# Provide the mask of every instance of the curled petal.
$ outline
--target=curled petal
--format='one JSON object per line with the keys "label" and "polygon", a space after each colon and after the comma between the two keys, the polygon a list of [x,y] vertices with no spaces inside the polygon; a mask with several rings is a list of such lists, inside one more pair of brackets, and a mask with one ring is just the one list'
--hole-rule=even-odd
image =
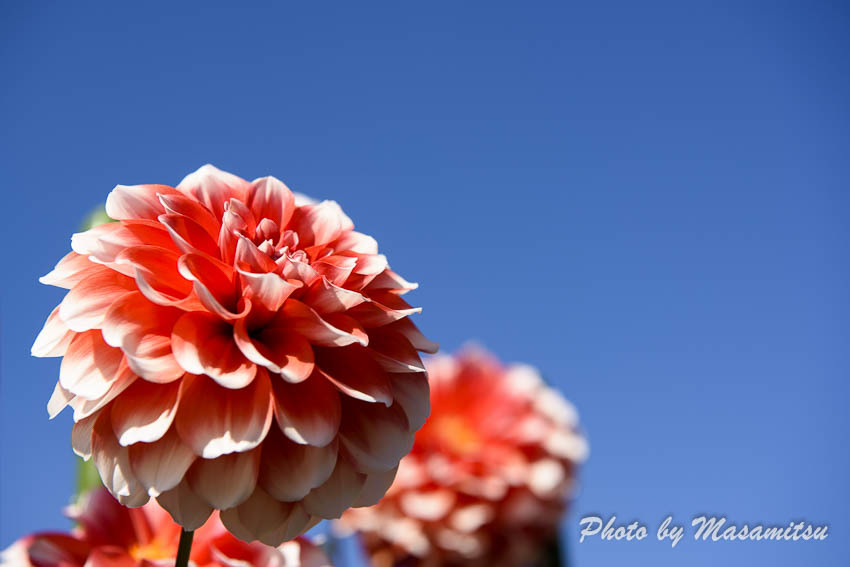
{"label": "curled petal", "polygon": [[130,465],[127,448],[120,445],[112,431],[108,410],[99,412],[92,431],[91,447],[95,465],[105,486],[123,505],[130,507],[140,506],[147,502],[149,498],[147,492],[135,476]]}
{"label": "curled petal", "polygon": [[245,320],[241,319],[234,324],[234,339],[239,348],[248,360],[265,367],[271,372],[281,374],[288,382],[300,382],[306,379],[312,373],[314,366],[314,357],[312,348],[308,341],[299,334],[280,328],[270,328],[261,330],[253,336],[246,329]]}
{"label": "curled petal", "polygon": [[40,283],[68,289],[70,289],[87,276],[92,274],[93,272],[108,269],[103,266],[93,262],[87,257],[71,251],[57,263],[53,270],[39,279]]}
{"label": "curled petal", "polygon": [[186,254],[178,261],[178,268],[183,277],[193,282],[193,287],[201,302],[209,311],[228,321],[239,318],[247,314],[247,309],[241,313],[237,312],[237,300],[233,269],[219,261],[197,254]]}
{"label": "curled petal", "polygon": [[69,403],[77,397],[71,392],[63,388],[59,382],[57,382],[47,406],[48,412],[50,419],[55,418]]}
{"label": "curled petal", "polygon": [[224,388],[204,376],[183,378],[190,383],[184,389],[183,398],[192,402],[180,404],[176,418],[176,428],[182,439],[198,455],[208,459],[235,452],[244,452],[258,446],[264,439],[269,429],[272,417],[271,390],[267,374],[264,369],[250,385],[240,389],[232,390]]}
{"label": "curled petal", "polygon": [[126,446],[141,442],[148,443],[159,440],[168,431],[174,418],[181,395],[181,382],[173,382],[169,384],[156,384],[143,380],[137,380],[130,386],[114,402],[110,411],[113,430],[121,445]]}
{"label": "curled petal", "polygon": [[290,383],[279,379],[273,380],[274,406],[274,413],[280,428],[287,437],[296,443],[317,446],[325,446],[332,442],[338,432],[341,416],[340,397],[335,388],[319,373],[314,373],[311,377],[301,383]]}
{"label": "curled petal", "polygon": [[206,254],[214,258],[218,256],[219,249],[216,241],[204,228],[201,224],[191,218],[182,215],[172,214],[163,214],[158,217],[160,222],[167,228],[171,237],[175,244],[184,254],[193,253],[199,253]]}
{"label": "curled petal", "polygon": [[386,291],[392,291],[400,296],[419,287],[417,283],[409,282],[388,268],[373,279],[366,288],[369,292],[381,290]]}
{"label": "curled petal", "polygon": [[324,201],[318,204],[299,207],[294,213],[290,226],[298,233],[301,244],[304,248],[331,242],[337,238],[344,232],[352,229],[354,225],[350,218],[345,215],[336,201]]}
{"label": "curled petal", "polygon": [[63,388],[77,395],[90,400],[99,398],[107,393],[118,372],[123,355],[120,349],[113,348],[104,342],[100,331],[94,330],[78,334],[72,341],[60,367],[60,383]]}
{"label": "curled petal", "polygon": [[256,219],[269,219],[281,227],[286,226],[295,210],[295,199],[286,185],[276,178],[270,176],[254,180],[248,190],[247,204]]}
{"label": "curled petal", "polygon": [[248,238],[240,234],[238,238],[234,261],[236,265],[247,271],[258,273],[264,273],[274,271],[277,266],[273,260],[266,254],[258,249],[256,245]]}
{"label": "curled petal", "polygon": [[345,283],[357,264],[357,259],[351,257],[339,255],[333,255],[321,259],[313,264],[314,269],[331,283],[337,286],[341,286]]}
{"label": "curled petal", "polygon": [[182,368],[187,372],[194,374],[207,374],[222,386],[229,388],[243,388],[253,380],[256,373],[256,367],[242,353],[233,339],[233,328],[226,322],[220,320],[212,314],[201,312],[191,312],[183,315],[173,327],[171,342],[174,356]]}
{"label": "curled petal", "polygon": [[310,286],[322,276],[308,263],[297,260],[289,257],[286,253],[275,262],[279,267],[280,274],[287,280],[295,279],[300,281],[306,286]]}
{"label": "curled petal", "polygon": [[150,283],[155,289],[165,294],[182,297],[187,295],[192,289],[192,284],[179,273],[177,266],[180,255],[175,251],[157,246],[141,245],[124,249],[115,259],[116,264],[131,267],[133,276],[140,272],[146,282]]}
{"label": "curled petal", "polygon": [[350,310],[349,314],[357,319],[363,326],[368,328],[377,327],[389,324],[409,316],[409,315],[421,312],[421,308],[412,307],[400,297],[392,293],[381,291],[370,292],[370,302],[359,305]]}
{"label": "curled petal", "polygon": [[179,378],[184,372],[172,354],[171,347],[171,336],[173,327],[182,312],[175,308],[164,307],[153,304],[139,292],[132,292],[123,296],[112,304],[104,319],[102,331],[105,341],[110,345],[122,349],[128,357],[128,362],[133,370],[142,377],[155,382],[168,382]]}
{"label": "curled petal", "polygon": [[366,348],[359,345],[352,345],[342,348],[314,347],[317,365],[328,379],[344,393],[351,397],[361,400],[374,403],[382,403],[388,406],[392,404],[392,392],[388,375],[375,361]]}
{"label": "curled petal", "polygon": [[101,397],[91,400],[79,397],[72,401],[71,403],[74,408],[74,420],[79,421],[93,414],[103,408],[130,386],[138,377],[128,366],[126,359],[120,363],[114,379],[111,383],[106,393]]}
{"label": "curled petal", "polygon": [[290,298],[284,304],[277,318],[269,324],[269,328],[283,327],[297,332],[309,340],[313,344],[325,346],[344,346],[357,343],[365,345],[368,341],[368,337],[363,333],[355,332],[362,328],[359,324],[351,325],[351,331],[335,327],[311,308],[300,301]]}
{"label": "curled petal", "polygon": [[387,333],[398,333],[408,340],[417,351],[434,354],[439,350],[439,344],[426,338],[414,323],[408,318],[404,318],[385,326],[378,328]]}
{"label": "curled petal", "polygon": [[59,315],[59,305],[50,314],[44,326],[37,337],[31,349],[31,355],[38,357],[48,357],[63,356],[66,352],[75,334],[74,332],[69,329],[61,319]]}
{"label": "curled petal", "polygon": [[167,214],[180,215],[190,218],[197,222],[209,235],[212,239],[217,239],[220,228],[220,218],[216,219],[208,209],[195,200],[180,194],[161,195],[158,196]]}
{"label": "curled petal", "polygon": [[238,505],[250,497],[255,488],[259,468],[260,450],[256,449],[251,451],[232,453],[212,459],[197,459],[189,470],[186,476],[193,491],[215,509],[224,510]]}
{"label": "curled petal", "polygon": [[378,254],[378,244],[376,240],[370,236],[354,231],[349,231],[340,236],[333,244],[334,250],[343,250],[352,252],[357,254],[372,255]]}
{"label": "curled petal", "polygon": [[125,221],[100,225],[81,233],[74,234],[71,241],[72,247],[75,252],[101,263],[111,263],[123,251],[128,248],[142,245],[155,246],[176,251],[175,246],[167,231],[162,225],[155,221],[139,220],[141,221]]}
{"label": "curled petal", "polygon": [[127,293],[135,289],[134,281],[126,276],[110,270],[105,270],[88,276],[75,286],[65,297],[60,305],[59,316],[71,330],[80,332],[98,328],[101,326],[106,313],[113,303]]}
{"label": "curled petal", "polygon": [[425,372],[425,368],[416,350],[404,336],[399,333],[385,330],[384,326],[369,331],[369,347],[373,355],[384,370],[395,373],[404,372]]}
{"label": "curled petal", "polygon": [[72,450],[80,457],[87,461],[91,457],[92,449],[92,436],[93,428],[100,414],[94,414],[86,418],[80,420],[75,423],[72,429]]}
{"label": "curled petal", "polygon": [[158,195],[162,194],[166,195],[176,193],[174,188],[163,185],[143,185],[131,186],[117,185],[109,194],[106,201],[106,212],[109,217],[118,220],[128,220],[137,219],[156,220],[157,216],[163,213],[164,209]]}
{"label": "curled petal", "polygon": [[224,212],[224,204],[232,198],[244,200],[248,185],[246,181],[232,174],[220,170],[211,165],[207,164],[183,179],[177,187],[181,192],[191,195],[207,208],[216,219],[221,219]]}
{"label": "curled petal", "polygon": [[291,294],[302,286],[300,280],[285,280],[275,273],[262,273],[262,274],[247,272],[241,269],[237,269],[245,297],[251,300],[253,304],[260,305],[270,312],[277,312],[281,306]]}
{"label": "curled petal", "polygon": [[345,289],[331,283],[325,278],[317,279],[304,296],[304,302],[311,306],[317,312],[321,314],[342,312],[351,309],[368,301],[368,298],[355,291]]}

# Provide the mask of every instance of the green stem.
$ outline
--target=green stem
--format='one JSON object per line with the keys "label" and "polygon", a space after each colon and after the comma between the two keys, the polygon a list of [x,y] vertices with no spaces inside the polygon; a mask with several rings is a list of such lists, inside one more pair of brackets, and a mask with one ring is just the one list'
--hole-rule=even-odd
{"label": "green stem", "polygon": [[194,532],[183,529],[181,532],[176,560],[175,567],[188,567],[190,554]]}

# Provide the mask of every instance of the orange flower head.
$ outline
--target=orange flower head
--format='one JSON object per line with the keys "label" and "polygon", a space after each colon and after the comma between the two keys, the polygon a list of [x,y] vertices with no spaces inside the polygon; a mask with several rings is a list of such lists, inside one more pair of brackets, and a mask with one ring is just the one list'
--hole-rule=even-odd
{"label": "orange flower head", "polygon": [[468,348],[455,357],[437,356],[426,362],[431,384],[432,415],[417,435],[412,452],[402,460],[396,480],[384,498],[374,507],[347,511],[337,526],[344,531],[358,531],[375,567],[408,566],[511,566],[532,564],[555,535],[573,488],[576,468],[587,456],[587,444],[578,430],[576,410],[555,391],[545,385],[534,368],[524,365],[504,366],[491,355],[478,348]]}
{"label": "orange flower head", "polygon": [[[122,506],[102,487],[89,493],[77,504],[68,509],[68,516],[78,524],[71,533],[36,533],[17,541],[0,554],[0,567],[166,567],[174,564],[181,530],[153,500],[142,507],[133,509]],[[216,512],[195,534],[190,559],[194,567],[233,567],[239,565],[250,565],[254,567],[330,567],[330,562],[324,552],[304,537],[288,542],[277,548],[257,543],[246,543],[234,537],[223,527]]]}
{"label": "orange flower head", "polygon": [[411,449],[414,435],[429,414],[429,385],[418,353],[437,350],[407,317],[416,311],[401,296],[415,287],[392,271],[372,238],[353,230],[353,224],[335,201],[313,202],[294,193],[272,176],[250,182],[207,165],[186,177],[176,188],[162,185],[117,186],[107,198],[106,211],[115,221],[72,236],[72,250],[41,282],[70,290],[53,311],[32,348],[34,356],[63,356],[58,383],[47,408],[52,418],[68,405],[74,409],[73,448],[82,458],[92,457],[106,487],[124,506],[142,506],[153,496],[185,529],[195,529],[218,509],[223,523],[236,537],[276,545],[293,538],[322,519],[339,517],[347,507],[375,504],[392,482],[400,458]]}

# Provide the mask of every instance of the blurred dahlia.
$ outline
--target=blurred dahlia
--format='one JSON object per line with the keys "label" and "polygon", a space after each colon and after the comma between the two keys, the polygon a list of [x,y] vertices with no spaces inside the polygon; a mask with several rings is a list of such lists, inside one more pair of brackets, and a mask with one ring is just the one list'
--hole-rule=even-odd
{"label": "blurred dahlia", "polygon": [[48,319],[31,350],[35,356],[63,356],[59,380],[47,409],[52,418],[68,405],[74,409],[73,450],[84,458],[92,457],[106,488],[125,506],[142,506],[153,496],[187,531],[201,526],[214,510],[221,510],[221,521],[238,538],[277,545],[298,535],[322,519],[338,517],[348,507],[375,504],[392,482],[399,459],[408,452],[429,411],[427,378],[417,351],[434,352],[437,346],[422,335],[407,316],[418,311],[400,297],[415,287],[390,270],[374,239],[353,230],[353,223],[333,200],[316,203],[294,196],[284,184],[271,176],[249,182],[208,165],[187,176],[176,188],[162,185],[117,186],[107,198],[106,213],[117,221],[72,236],[72,250],[41,282],[70,290]]}
{"label": "blurred dahlia", "polygon": [[493,356],[479,349],[467,349],[455,357],[434,357],[427,362],[431,388],[432,415],[418,434],[412,452],[402,460],[396,480],[378,506],[348,511],[336,525],[343,531],[358,531],[374,566],[533,566],[553,539],[573,488],[576,466],[586,458],[587,444],[577,429],[578,418],[574,408],[555,391],[544,384],[536,370],[526,365],[503,366]]}
{"label": "blurred dahlia", "polygon": [[[35,533],[18,541],[0,554],[0,567],[134,567],[173,566],[181,530],[157,504],[150,502],[142,508],[128,509],[117,502],[106,490],[101,488],[93,491],[82,498],[81,502],[67,510],[68,516],[78,524],[71,533]],[[331,564],[324,552],[304,537],[288,542],[277,548],[257,543],[245,543],[233,537],[223,526],[215,513],[196,533],[190,559],[196,567],[327,567]]]}

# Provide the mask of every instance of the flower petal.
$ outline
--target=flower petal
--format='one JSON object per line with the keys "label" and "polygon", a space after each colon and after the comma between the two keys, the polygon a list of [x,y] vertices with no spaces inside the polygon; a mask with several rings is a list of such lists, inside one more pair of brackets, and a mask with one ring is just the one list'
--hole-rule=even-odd
{"label": "flower petal", "polygon": [[135,474],[139,481],[147,489],[149,496],[156,497],[176,487],[181,481],[191,465],[197,457],[189,447],[184,444],[173,426],[164,436],[152,443],[136,443],[128,448],[130,463]]}
{"label": "flower petal", "polygon": [[260,486],[277,500],[288,502],[299,501],[313,489],[327,481],[334,469],[337,457],[338,445],[335,441],[321,447],[297,444],[285,438],[283,434],[273,428],[264,443],[258,482]]}
{"label": "flower petal", "polygon": [[181,382],[174,382],[167,384],[156,384],[143,380],[137,380],[122,393],[112,404],[111,413],[112,428],[122,447],[142,442],[151,443],[161,438],[171,426],[181,397]]}
{"label": "flower petal", "polygon": [[366,347],[358,345],[352,345],[341,348],[314,347],[316,364],[332,383],[348,396],[361,400],[374,403],[382,403],[388,406],[392,404],[392,392],[390,382],[387,374],[372,357]]}
{"label": "flower petal", "polygon": [[75,422],[72,428],[71,443],[73,452],[85,460],[90,459],[92,452],[92,434],[93,428],[100,414],[93,414],[91,416]]}
{"label": "flower petal", "polygon": [[165,209],[166,213],[171,214],[181,215],[192,219],[196,222],[215,240],[217,240],[220,228],[220,217],[216,219],[208,209],[195,200],[179,193],[169,195],[160,195],[159,199]]}
{"label": "flower petal", "polygon": [[424,425],[431,411],[429,386],[427,374],[423,373],[410,373],[393,375],[391,382],[393,399],[403,410],[411,429],[418,430]]}
{"label": "flower petal", "polygon": [[259,469],[260,450],[256,449],[251,451],[232,453],[212,459],[197,459],[190,468],[186,476],[193,491],[215,509],[224,510],[238,505],[250,497],[255,488]]}
{"label": "flower petal", "polygon": [[178,269],[183,277],[193,282],[193,287],[201,302],[208,310],[223,319],[231,320],[243,317],[247,312],[247,308],[242,312],[237,312],[238,304],[233,269],[221,262],[198,254],[185,254],[178,262]]}
{"label": "flower petal", "polygon": [[134,280],[126,276],[110,270],[105,270],[86,277],[71,289],[60,304],[59,313],[60,317],[70,329],[80,332],[98,328],[102,325],[103,320],[110,306],[128,292],[135,290]]}
{"label": "flower petal", "polygon": [[344,214],[337,202],[327,200],[317,204],[304,206],[297,208],[292,218],[290,225],[298,234],[302,248],[328,243],[334,240],[344,232],[353,229],[354,225],[350,218]]}
{"label": "flower petal", "polygon": [[219,253],[218,243],[204,228],[201,224],[189,217],[177,214],[162,214],[157,218],[167,229],[174,243],[183,254],[194,253],[199,253],[208,255],[213,258],[217,258]]}
{"label": "flower petal", "polygon": [[307,529],[311,518],[298,503],[279,502],[267,494],[261,488],[257,488],[250,498],[235,508],[223,510],[221,514],[222,523],[237,537],[245,541],[251,541],[258,540],[270,546],[277,546],[288,540],[295,538]]}
{"label": "flower petal", "polygon": [[57,382],[47,406],[48,412],[50,419],[55,418],[70,402],[76,398],[74,394],[63,388],[59,382]]}
{"label": "flower petal", "polygon": [[73,339],[63,360],[60,367],[60,383],[63,388],[77,395],[90,400],[98,398],[106,394],[117,374],[123,355],[120,349],[112,348],[104,342],[100,331],[94,330],[80,333]]}
{"label": "flower petal", "polygon": [[400,459],[412,449],[415,431],[411,431],[406,417],[400,407],[396,405],[388,407],[378,404],[370,404],[349,398],[343,401],[343,417],[340,429],[340,438],[342,445],[351,457],[353,463],[358,470],[365,473],[384,472],[397,466]]}
{"label": "flower petal", "polygon": [[48,317],[44,326],[37,337],[31,349],[31,355],[38,357],[48,357],[63,356],[66,352],[71,341],[76,334],[68,328],[66,324],[62,321],[59,315],[59,306],[57,306]]}
{"label": "flower petal", "polygon": [[252,362],[264,366],[271,372],[281,374],[288,382],[300,382],[307,379],[314,369],[314,359],[312,347],[306,339],[297,333],[278,328],[263,329],[255,336],[251,336],[246,329],[245,320],[237,320],[234,326],[234,340],[244,355]]}
{"label": "flower petal", "polygon": [[193,374],[207,374],[222,386],[229,388],[243,388],[253,380],[256,373],[256,366],[246,359],[234,341],[232,327],[212,314],[201,312],[191,312],[183,315],[173,327],[171,342],[174,356],[182,368]]}
{"label": "flower petal", "polygon": [[93,414],[104,407],[119,395],[139,377],[127,366],[126,357],[119,365],[115,378],[110,385],[108,391],[102,396],[93,400],[89,400],[84,398],[78,398],[70,403],[74,408],[74,413],[73,417],[75,421],[79,421]]}
{"label": "flower petal", "polygon": [[224,212],[224,204],[232,198],[244,200],[248,185],[246,181],[232,174],[222,171],[211,165],[207,164],[185,177],[176,188],[184,193],[191,195],[207,208],[216,219],[221,219]]}
{"label": "flower petal", "polygon": [[63,288],[70,289],[80,281],[93,272],[108,269],[103,266],[93,262],[87,257],[71,251],[57,263],[53,270],[39,279],[40,283]]}
{"label": "flower petal", "polygon": [[398,466],[388,471],[376,473],[372,473],[368,475],[362,491],[353,505],[355,507],[363,507],[372,506],[376,504],[383,498],[395,479],[398,470]]}
{"label": "flower petal", "polygon": [[309,305],[317,312],[321,314],[343,312],[369,301],[368,298],[355,291],[342,288],[331,283],[326,278],[322,277],[314,282],[303,298],[304,302]]}
{"label": "flower petal", "polygon": [[339,518],[345,510],[352,506],[359,496],[366,482],[366,475],[358,472],[350,462],[340,453],[333,472],[327,481],[320,486],[314,489],[306,496],[302,502],[303,507],[309,514],[321,517],[326,519]]}
{"label": "flower petal", "polygon": [[268,327],[283,327],[296,331],[305,337],[313,344],[327,346],[344,346],[357,343],[365,344],[369,341],[366,336],[335,327],[308,306],[297,300],[290,298],[284,304],[277,318],[269,323]]}
{"label": "flower petal", "polygon": [[271,390],[267,373],[263,369],[247,387],[233,390],[224,388],[205,376],[193,377],[186,376],[183,380],[189,382],[184,389],[183,398],[192,401],[203,400],[203,403],[184,403],[179,406],[175,425],[182,439],[197,455],[210,459],[229,453],[247,451],[259,445],[268,433],[272,417]]}
{"label": "flower petal", "polygon": [[147,492],[135,476],[130,465],[127,448],[120,445],[112,432],[110,416],[108,410],[99,412],[92,431],[91,446],[95,465],[105,486],[124,506],[137,507],[147,502],[149,498]]}
{"label": "flower petal", "polygon": [[172,518],[187,531],[192,531],[201,527],[211,515],[213,508],[209,505],[189,487],[189,482],[185,479],[174,488],[157,496],[158,504],[168,511]]}
{"label": "flower petal", "polygon": [[117,185],[109,194],[106,201],[106,212],[109,217],[118,220],[143,219],[156,220],[157,216],[163,213],[164,209],[159,199],[158,194],[171,194],[176,193],[175,189],[169,186],[161,185],[139,185],[133,186]]}
{"label": "flower petal", "polygon": [[248,190],[247,205],[252,211],[254,216],[258,221],[264,218],[270,219],[280,227],[286,226],[295,210],[295,199],[286,185],[276,178],[270,176],[254,180]]}
{"label": "flower petal", "polygon": [[333,386],[319,373],[314,373],[311,377],[301,383],[292,383],[278,379],[272,381],[274,397],[274,413],[280,428],[287,437],[296,443],[317,446],[327,446],[337,435],[341,418],[340,396]]}
{"label": "flower petal", "polygon": [[105,316],[102,331],[105,341],[112,346],[121,348],[128,357],[128,362],[133,371],[148,380],[163,383],[175,380],[181,376],[184,371],[172,354],[171,343],[171,336],[174,325],[183,312],[175,308],[159,306],[151,302],[139,292],[131,292],[114,302]]}

